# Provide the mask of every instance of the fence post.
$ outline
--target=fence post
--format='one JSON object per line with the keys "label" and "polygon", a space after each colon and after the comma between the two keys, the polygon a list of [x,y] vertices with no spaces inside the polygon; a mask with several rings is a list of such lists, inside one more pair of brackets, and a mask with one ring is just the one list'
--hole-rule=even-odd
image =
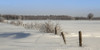
{"label": "fence post", "polygon": [[55,27],[55,35],[57,35],[57,27]]}
{"label": "fence post", "polygon": [[82,33],[83,32],[79,31],[79,46],[82,47]]}
{"label": "fence post", "polygon": [[63,32],[61,32],[61,35],[65,44],[66,44],[66,41],[65,36]]}

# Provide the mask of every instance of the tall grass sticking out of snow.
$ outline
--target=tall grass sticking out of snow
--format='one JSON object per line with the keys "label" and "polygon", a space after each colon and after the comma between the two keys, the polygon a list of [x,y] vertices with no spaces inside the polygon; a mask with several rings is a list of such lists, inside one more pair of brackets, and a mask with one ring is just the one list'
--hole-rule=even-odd
{"label": "tall grass sticking out of snow", "polygon": [[61,27],[58,23],[54,23],[50,21],[49,21],[42,23],[35,23],[37,22],[31,23],[23,24],[23,22],[19,20],[17,21],[11,21],[10,24],[13,24],[18,26],[22,26],[27,29],[31,29],[38,30],[41,32],[48,33],[55,33],[55,26],[57,30],[57,34],[58,34],[62,31]]}
{"label": "tall grass sticking out of snow", "polygon": [[57,22],[56,24],[50,21],[48,21],[43,24],[41,24],[39,31],[47,33],[54,33],[55,31],[55,27],[57,27],[57,33],[61,32],[61,28],[59,24]]}

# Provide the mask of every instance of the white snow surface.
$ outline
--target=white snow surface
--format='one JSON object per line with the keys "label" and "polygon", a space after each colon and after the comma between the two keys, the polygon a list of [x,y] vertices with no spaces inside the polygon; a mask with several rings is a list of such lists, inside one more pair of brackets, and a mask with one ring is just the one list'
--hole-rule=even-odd
{"label": "white snow surface", "polygon": [[[59,20],[61,21],[52,21],[57,23],[58,22],[60,23],[63,30],[65,34],[66,40],[66,44],[64,44],[62,37],[58,35],[56,35],[53,33],[42,33],[36,30],[30,29],[26,29],[22,26],[17,26],[9,24],[4,23],[0,23],[0,50],[100,50],[100,21],[75,21],[77,22],[73,21],[63,21]],[[82,33],[83,41],[83,46],[81,47],[79,47],[78,40],[78,31],[79,31],[81,30],[83,34]],[[23,21],[24,23],[39,22],[41,23],[45,21],[44,20],[42,21]],[[66,33],[67,31],[67,35]]]}

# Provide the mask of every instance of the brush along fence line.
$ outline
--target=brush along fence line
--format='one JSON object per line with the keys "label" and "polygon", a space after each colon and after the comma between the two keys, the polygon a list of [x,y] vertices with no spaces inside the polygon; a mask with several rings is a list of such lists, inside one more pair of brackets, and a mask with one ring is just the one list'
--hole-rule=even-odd
{"label": "brush along fence line", "polygon": [[39,30],[41,32],[50,33],[54,33],[55,31],[55,26],[57,30],[57,35],[59,32],[59,35],[62,30],[61,27],[58,23],[54,23],[50,21],[49,21],[42,23],[38,23],[34,22],[33,24],[33,22],[29,23],[24,23],[20,20],[14,20],[16,21],[13,20],[11,21],[8,22],[8,20],[6,23],[15,25],[16,26],[22,26],[26,29],[30,29]]}
{"label": "brush along fence line", "polygon": [[40,23],[38,23],[34,22],[36,23],[31,22],[31,23],[22,24],[23,27],[27,29],[31,29],[38,30],[41,32],[50,33],[54,33],[55,31],[55,26],[57,30],[57,32],[59,35],[62,30],[61,27],[58,23],[54,23],[50,21],[46,21],[48,22]]}
{"label": "brush along fence line", "polygon": [[[69,43],[66,43],[66,40],[69,41],[68,39],[69,38],[65,36],[64,32],[62,32],[62,30],[59,24],[55,24],[50,21],[43,23],[36,23],[30,22],[32,23],[26,23],[26,24],[21,21],[12,21],[9,23],[17,26],[22,26],[26,29],[35,29],[40,31],[41,32],[51,33],[55,33],[55,35],[57,35],[61,34],[64,44],[68,45],[67,44]],[[81,48],[82,46],[82,32],[80,30],[79,32],[79,42],[78,43]],[[69,40],[72,41],[71,43],[72,45],[74,42],[73,41],[73,40]],[[74,40],[74,41],[77,40],[78,40],[78,39],[75,39]],[[76,43],[77,43],[76,41],[75,44]],[[8,21],[7,22],[8,24]]]}

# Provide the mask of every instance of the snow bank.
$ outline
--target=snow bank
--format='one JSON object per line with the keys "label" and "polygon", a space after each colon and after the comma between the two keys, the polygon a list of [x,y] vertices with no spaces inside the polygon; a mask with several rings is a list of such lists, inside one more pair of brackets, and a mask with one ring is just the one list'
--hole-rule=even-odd
{"label": "snow bank", "polygon": [[[99,44],[100,43],[100,34],[99,34],[99,31],[96,30],[100,30],[99,28],[100,28],[99,26],[100,25],[98,21],[97,22],[95,21],[97,24],[94,25],[88,26],[88,24],[84,24],[84,25],[83,24],[80,24],[81,22],[76,22],[74,23],[73,21],[68,22],[68,21],[58,21],[63,24],[61,24],[64,31],[64,32],[67,32],[67,33],[65,33],[65,36],[66,36],[66,42],[67,44],[66,45],[63,43],[62,37],[58,35],[55,35],[51,33],[42,33],[36,30],[32,30],[32,29],[25,29],[24,27],[20,26],[11,25],[11,24],[0,23],[0,50],[100,50],[100,45]],[[79,28],[82,30],[83,30],[83,47],[80,47],[78,46],[78,33],[77,33],[79,31]],[[79,23],[80,25],[76,25],[75,23]],[[71,23],[74,23],[72,26]],[[92,27],[92,26],[96,26],[96,28],[95,27]],[[90,32],[94,30],[94,32]],[[24,22],[24,23],[27,23],[27,22]],[[89,28],[92,27],[92,29]],[[84,21],[83,23],[85,23]],[[81,26],[83,26],[82,28]],[[87,26],[87,28],[85,26]],[[77,27],[79,27],[78,29]],[[42,22],[44,22],[42,21]],[[82,25],[80,26],[80,25]],[[93,28],[95,28],[93,29]],[[98,28],[96,29],[96,28]],[[40,22],[40,21],[39,21]],[[57,21],[56,21],[57,22]],[[91,23],[91,22],[90,22]],[[75,25],[75,26],[74,25]],[[84,27],[84,28],[83,28]],[[89,31],[88,31],[89,30]]]}

